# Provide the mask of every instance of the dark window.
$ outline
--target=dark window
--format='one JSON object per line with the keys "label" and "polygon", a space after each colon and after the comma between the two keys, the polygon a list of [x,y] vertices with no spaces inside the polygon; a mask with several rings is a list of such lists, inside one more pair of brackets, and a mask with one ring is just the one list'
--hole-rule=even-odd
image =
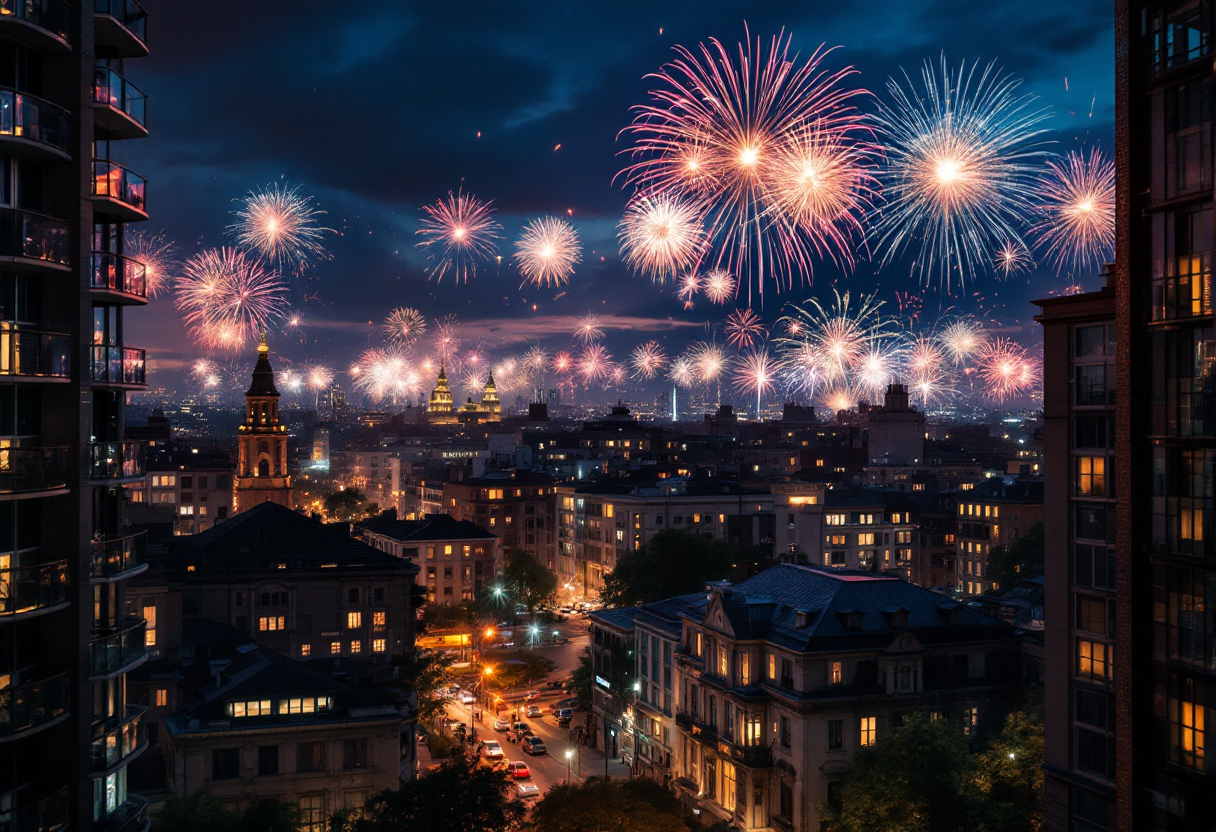
{"label": "dark window", "polygon": [[239,777],[240,757],[240,749],[233,748],[231,749],[217,749],[212,751],[212,780],[235,779]]}
{"label": "dark window", "polygon": [[260,746],[258,749],[258,776],[265,776],[276,775],[280,773],[279,766],[279,746]]}
{"label": "dark window", "polygon": [[368,768],[368,747],[366,737],[361,739],[345,740],[343,746],[343,767],[347,770]]}
{"label": "dark window", "polygon": [[385,587],[375,587],[373,590],[373,603],[382,603],[385,599]]}
{"label": "dark window", "polygon": [[1108,448],[1108,421],[1106,417],[1098,416],[1076,416],[1075,421],[1075,447],[1079,449]]}
{"label": "dark window", "polygon": [[1108,600],[1087,595],[1074,595],[1075,613],[1075,625],[1077,629],[1101,635],[1111,634],[1108,627]]}
{"label": "dark window", "polygon": [[1081,690],[1077,689],[1076,694],[1075,720],[1078,722],[1104,729],[1112,727],[1108,721],[1108,715],[1112,712],[1108,706],[1108,698],[1106,694],[1100,692]]}
{"label": "dark window", "polygon": [[792,671],[792,660],[784,658],[781,661],[781,675],[780,686],[784,688],[793,688]]}
{"label": "dark window", "polygon": [[1107,353],[1113,345],[1113,325],[1096,324],[1098,325],[1079,326],[1074,329],[1074,357],[1100,356]]}
{"label": "dark window", "polygon": [[969,677],[969,657],[965,654],[956,654],[951,657],[951,676],[956,679]]}
{"label": "dark window", "polygon": [[779,817],[788,823],[792,823],[793,817],[793,794],[792,787],[788,782],[782,781],[779,787]]}
{"label": "dark window", "polygon": [[358,588],[349,588],[347,593],[348,599],[348,603],[359,603],[360,596],[360,592]]}
{"label": "dark window", "polygon": [[1111,775],[1110,755],[1111,743],[1110,739],[1107,735],[1081,728],[1077,728],[1077,767],[1083,771],[1107,777]]}
{"label": "dark window", "polygon": [[839,750],[843,748],[843,720],[828,720],[828,750]]}
{"label": "dark window", "polygon": [[297,772],[325,772],[325,742],[320,742],[297,743]]}
{"label": "dark window", "polygon": [[180,485],[184,489],[189,488],[193,488],[193,476],[185,475],[181,477]]}
{"label": "dark window", "polygon": [[1076,505],[1075,525],[1075,534],[1077,538],[1082,538],[1103,541],[1107,540],[1107,509],[1103,506],[1084,504]]}
{"label": "dark window", "polygon": [[1098,589],[1115,589],[1114,550],[1104,545],[1094,545],[1078,543],[1074,545],[1074,570],[1073,583],[1079,587]]}
{"label": "dark window", "polygon": [[790,747],[791,743],[791,727],[789,718],[784,715],[780,717],[781,743],[783,747]]}

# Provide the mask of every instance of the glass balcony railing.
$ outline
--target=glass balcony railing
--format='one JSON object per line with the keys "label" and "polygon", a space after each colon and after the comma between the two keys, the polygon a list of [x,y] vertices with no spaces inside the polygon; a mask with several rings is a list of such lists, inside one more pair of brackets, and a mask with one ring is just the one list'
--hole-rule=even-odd
{"label": "glass balcony railing", "polygon": [[[128,793],[127,798],[119,807],[94,824],[93,828],[94,832],[146,832],[148,828],[148,801],[140,795]],[[5,832],[1,827],[0,832]]]}
{"label": "glass balcony railing", "polygon": [[46,564],[0,569],[0,618],[16,616],[40,611],[65,603],[67,599],[67,564],[66,559]]}
{"label": "glass balcony railing", "polygon": [[92,192],[95,197],[115,200],[136,211],[146,214],[146,179],[115,162],[96,158],[93,162],[93,173]]}
{"label": "glass balcony railing", "polygon": [[146,126],[146,95],[116,71],[107,66],[95,67],[93,87],[95,104],[106,105],[124,113],[132,120],[142,127]]}
{"label": "glass balcony railing", "polygon": [[107,252],[92,252],[91,289],[120,293],[143,299],[147,298],[146,266],[138,261],[128,257]]}
{"label": "glass balcony railing", "polygon": [[107,675],[119,672],[141,660],[146,654],[145,638],[146,620],[139,618],[129,618],[124,620],[122,629],[107,633],[97,635],[90,644],[91,658],[91,672],[95,675]]}
{"label": "glass balcony railing", "polygon": [[1154,321],[1211,316],[1213,311],[1212,296],[1212,252],[1204,252],[1196,254],[1166,259],[1166,276],[1154,279],[1152,316]]}
{"label": "glass balcony railing", "polygon": [[0,88],[0,136],[9,136],[43,144],[67,153],[71,139],[70,115],[66,110],[30,94],[7,88]]}
{"label": "glass balcony railing", "polygon": [[0,257],[23,258],[65,266],[69,265],[69,230],[66,222],[50,216],[13,208],[0,208]]}
{"label": "glass balcony railing", "polygon": [[142,42],[146,43],[147,12],[137,0],[94,0],[94,14],[107,15],[118,21],[133,35]]}
{"label": "glass balcony railing", "polygon": [[98,732],[92,743],[92,771],[104,771],[117,765],[140,750],[146,743],[145,719],[146,709],[138,706],[128,705],[121,719],[112,720],[97,727]]}
{"label": "glass balcony railing", "polygon": [[145,471],[145,442],[108,442],[90,444],[90,479],[94,481],[120,480],[141,477]]}
{"label": "glass balcony railing", "polygon": [[68,41],[69,13],[69,4],[64,0],[0,0],[0,22],[6,17],[11,17],[28,22],[64,41]]}
{"label": "glass balcony railing", "polygon": [[9,737],[40,726],[66,713],[68,709],[68,676],[66,672],[44,680],[15,686],[0,690],[0,736]]}
{"label": "glass balcony railing", "polygon": [[35,782],[16,789],[5,796],[4,808],[0,809],[0,832],[55,832],[66,827],[68,819],[68,791],[65,787],[44,796],[41,786]]}
{"label": "glass balcony railing", "polygon": [[25,494],[43,491],[57,491],[67,487],[67,446],[49,446],[45,447],[0,447],[0,494]]}
{"label": "glass balcony railing", "polygon": [[141,386],[146,384],[146,352],[142,349],[115,346],[97,345],[92,348],[91,378],[94,383],[99,384]]}
{"label": "glass balcony railing", "polygon": [[38,378],[45,379],[69,379],[70,373],[71,338],[67,334],[50,333],[27,330],[0,329],[0,377]]}
{"label": "glass balcony railing", "polygon": [[95,578],[112,578],[123,574],[146,564],[146,532],[142,531],[131,535],[94,540],[91,545],[90,577]]}

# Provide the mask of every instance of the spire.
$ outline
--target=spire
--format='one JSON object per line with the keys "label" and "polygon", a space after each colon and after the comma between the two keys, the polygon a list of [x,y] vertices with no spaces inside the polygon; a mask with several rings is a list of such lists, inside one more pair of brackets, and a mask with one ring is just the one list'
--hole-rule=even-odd
{"label": "spire", "polygon": [[261,327],[259,331],[259,342],[257,350],[260,355],[267,355],[269,350],[266,338],[266,331],[265,327]]}
{"label": "spire", "polygon": [[250,388],[246,391],[246,396],[272,396],[276,397],[280,395],[274,384],[274,374],[268,358],[269,349],[266,338],[266,332],[264,328],[259,332],[259,343],[257,349],[258,358],[252,373],[252,380]]}

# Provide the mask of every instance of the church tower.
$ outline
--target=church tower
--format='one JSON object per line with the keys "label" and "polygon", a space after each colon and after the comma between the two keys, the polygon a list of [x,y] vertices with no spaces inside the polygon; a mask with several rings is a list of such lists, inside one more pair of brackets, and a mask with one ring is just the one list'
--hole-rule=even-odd
{"label": "church tower", "polygon": [[490,372],[483,394],[480,404],[480,411],[486,415],[485,418],[489,421],[499,421],[501,411],[501,407],[495,382]]}
{"label": "church tower", "polygon": [[432,424],[454,424],[457,420],[454,411],[453,397],[447,379],[445,369],[441,366],[436,386],[432,392],[427,409],[428,421]]}
{"label": "church tower", "polygon": [[268,357],[268,348],[263,331],[258,347],[258,358],[252,374],[252,383],[246,394],[246,417],[238,432],[239,457],[236,476],[234,480],[234,513],[246,511],[263,502],[273,502],[292,509],[291,481],[288,474],[286,426],[280,424],[278,410],[280,395],[274,384],[274,376]]}

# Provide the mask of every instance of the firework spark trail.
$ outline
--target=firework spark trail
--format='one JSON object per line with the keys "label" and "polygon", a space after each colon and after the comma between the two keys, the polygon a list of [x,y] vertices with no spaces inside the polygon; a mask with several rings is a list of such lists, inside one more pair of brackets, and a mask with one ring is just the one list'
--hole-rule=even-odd
{"label": "firework spark trail", "polygon": [[716,384],[724,373],[728,371],[732,365],[732,360],[721,346],[712,342],[694,342],[689,348],[697,381],[703,384]]}
{"label": "firework spark trail", "polygon": [[458,325],[455,316],[450,315],[436,322],[433,338],[434,350],[444,365],[449,364],[458,353],[462,342],[458,336]]}
{"label": "firework spark trail", "polygon": [[201,345],[210,349],[237,349],[284,315],[287,309],[287,287],[278,273],[265,271],[259,263],[235,248],[207,249],[187,260],[175,285],[175,301],[193,338]]}
{"label": "firework spark trail", "polygon": [[728,302],[734,295],[736,288],[736,281],[726,270],[718,268],[707,272],[704,276],[704,292],[707,299],[713,304],[722,305]]}
{"label": "firework spark trail", "polygon": [[695,272],[689,272],[679,278],[677,282],[677,295],[679,299],[685,302],[686,306],[691,306],[692,302],[702,289],[702,277]]}
{"label": "firework spark trail", "polygon": [[126,255],[145,266],[145,285],[148,298],[156,298],[162,293],[170,290],[180,264],[177,259],[178,250],[175,245],[163,232],[152,234],[140,228],[129,233],[126,239]]}
{"label": "firework spark trail", "polygon": [[751,309],[744,309],[733,312],[726,320],[724,328],[728,344],[739,350],[752,347],[757,340],[763,340],[767,334],[767,330],[763,324],[762,318]]}
{"label": "firework spark trail", "polygon": [[241,208],[233,213],[237,221],[228,227],[229,234],[238,245],[255,251],[271,263],[280,267],[301,270],[312,260],[328,259],[329,255],[324,245],[325,232],[336,233],[319,225],[319,218],[327,213],[314,207],[312,197],[301,194],[299,186],[276,183],[250,192],[241,202]]}
{"label": "firework spark trail", "polygon": [[630,360],[634,376],[646,380],[652,380],[667,364],[667,354],[657,341],[651,340],[635,348],[631,355]]}
{"label": "firework spark trail", "polygon": [[581,381],[586,385],[607,378],[612,371],[611,356],[601,344],[588,344],[580,354],[576,363],[577,373]]}
{"label": "firework spark trail", "polygon": [[825,384],[843,381],[852,371],[861,354],[875,344],[897,336],[897,328],[893,319],[882,314],[882,302],[876,301],[873,295],[863,296],[855,307],[849,294],[833,290],[833,302],[826,307],[813,297],[803,306],[789,304],[787,313],[778,321],[786,333],[775,340],[781,355],[808,349],[820,356],[819,364]]}
{"label": "firework spark trail", "polygon": [[742,355],[736,362],[731,385],[740,392],[754,395],[756,399],[756,418],[760,421],[763,396],[774,391],[779,369],[778,364],[770,355],[767,348],[762,347]]}
{"label": "firework spark trail", "polygon": [[1038,165],[1047,155],[1042,137],[1047,110],[1033,108],[1034,97],[1018,93],[1020,83],[994,65],[962,64],[956,72],[949,69],[943,54],[938,68],[926,61],[920,74],[923,91],[905,74],[906,88],[893,78],[887,83],[892,103],[880,103],[877,124],[889,162],[882,178],[885,202],[874,228],[877,249],[882,252],[884,266],[914,247],[917,251],[913,269],[927,285],[935,274],[946,293],[983,271],[990,263],[992,251],[1003,241],[1021,240],[1017,230],[1032,211]]}
{"label": "firework spark trail", "polygon": [[1031,230],[1036,246],[1058,274],[1066,271],[1075,275],[1082,272],[1094,272],[1113,257],[1115,232],[1115,169],[1113,161],[1094,146],[1088,156],[1072,150],[1063,160],[1048,160],[1049,171],[1040,181],[1041,202],[1038,206],[1039,221]]}
{"label": "firework spark trail", "polygon": [[1015,241],[1006,240],[999,247],[994,258],[993,266],[1006,278],[1020,272],[1028,272],[1034,267],[1034,262],[1025,244],[1020,240]]}
{"label": "firework spark trail", "polygon": [[555,217],[544,217],[529,222],[516,245],[516,260],[524,282],[530,282],[538,288],[563,285],[568,282],[582,256],[578,233],[566,220]]}
{"label": "firework spark trail", "polygon": [[690,204],[663,192],[650,196],[639,196],[630,201],[619,227],[619,239],[624,262],[633,270],[660,283],[682,270],[695,267],[705,246],[705,237],[697,210]]}
{"label": "firework spark trail", "polygon": [[1039,364],[1031,359],[1028,351],[1017,343],[1005,338],[995,338],[985,344],[980,351],[976,360],[977,373],[984,386],[984,395],[993,402],[1002,403],[1030,392],[1040,381]]}
{"label": "firework spark trail", "polygon": [[558,375],[569,374],[574,368],[574,360],[572,355],[566,351],[559,351],[554,355],[553,362],[553,371]]}
{"label": "firework spark trail", "polygon": [[479,267],[495,257],[502,227],[493,217],[492,202],[484,202],[469,194],[449,191],[446,198],[441,198],[422,208],[423,214],[416,234],[423,238],[416,246],[426,252],[430,263],[426,272],[438,282],[450,273],[457,282],[464,283],[476,274]]}
{"label": "firework spark trail", "polygon": [[869,343],[855,360],[853,386],[854,390],[871,401],[882,401],[889,385],[896,381],[903,366],[905,351],[900,339],[886,339]]}
{"label": "firework spark trail", "polygon": [[676,386],[688,388],[694,383],[696,376],[696,370],[693,356],[683,355],[673,360],[670,365],[667,376]]}
{"label": "firework spark trail", "polygon": [[577,320],[577,327],[573,334],[574,339],[583,343],[589,343],[603,339],[604,334],[599,317],[593,314],[589,314]]}
{"label": "firework spark trail", "polygon": [[425,318],[418,310],[406,307],[400,307],[393,310],[385,320],[382,329],[385,337],[391,341],[404,347],[412,346],[425,334],[427,327]]}
{"label": "firework spark trail", "polygon": [[545,385],[545,378],[550,362],[550,357],[546,350],[539,346],[531,346],[522,358],[523,371],[527,376],[535,393],[539,396]]}
{"label": "firework spark trail", "polygon": [[983,330],[975,320],[963,319],[952,323],[943,328],[940,333],[939,338],[945,352],[957,365],[961,365],[974,357],[983,347],[986,341]]}
{"label": "firework spark trail", "polygon": [[[762,300],[765,283],[770,280],[780,289],[792,288],[795,276],[810,278],[814,254],[830,251],[837,262],[851,262],[850,222],[826,222],[809,226],[789,213],[789,200],[777,201],[772,182],[794,191],[815,187],[811,181],[790,186],[790,163],[782,164],[783,149],[790,148],[793,156],[810,131],[819,138],[814,149],[825,158],[838,149],[845,154],[811,171],[843,169],[851,163],[850,148],[869,137],[869,126],[852,101],[866,93],[844,86],[854,69],[827,70],[823,63],[831,50],[821,46],[804,61],[790,51],[790,37],[783,32],[773,37],[767,49],[748,32],[735,51],[714,38],[694,49],[676,46],[677,58],[647,77],[654,82],[649,104],[636,106],[633,122],[621,132],[633,138],[630,163],[621,173],[626,183],[645,196],[672,195],[694,202],[713,249],[708,259],[747,282],[749,305],[754,293]],[[822,183],[846,192],[849,178],[842,176]],[[850,196],[864,210],[864,196],[854,190]]]}
{"label": "firework spark trail", "polygon": [[816,347],[809,343],[803,343],[783,353],[780,365],[780,375],[784,387],[792,394],[813,398],[823,386],[826,380],[822,364],[822,356]]}

